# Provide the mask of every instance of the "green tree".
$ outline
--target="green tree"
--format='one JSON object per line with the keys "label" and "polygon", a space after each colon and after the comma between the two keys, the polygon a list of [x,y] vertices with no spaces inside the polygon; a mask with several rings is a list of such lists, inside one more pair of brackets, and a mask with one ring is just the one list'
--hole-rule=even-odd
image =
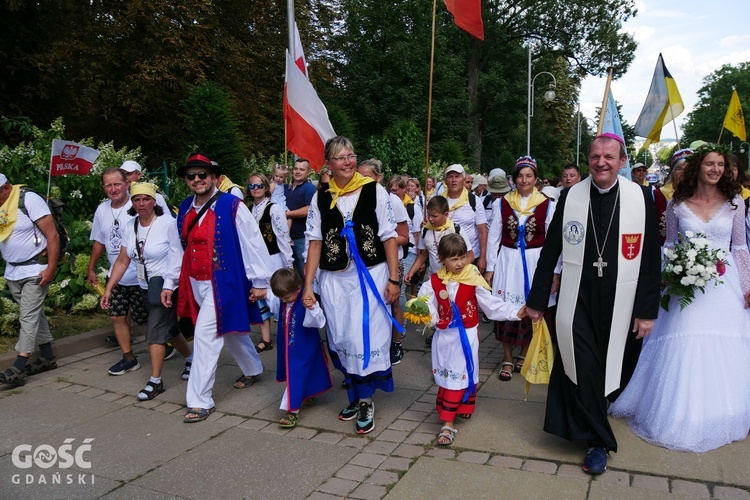
{"label": "green tree", "polygon": [[[732,88],[736,87],[742,107],[746,114],[750,106],[750,62],[743,62],[736,66],[725,65],[704,78],[702,87],[698,92],[698,101],[694,108],[688,116],[683,129],[683,144],[689,144],[696,140],[703,140],[709,142],[716,142],[721,132],[723,123],[732,93]],[[725,130],[721,135],[723,144],[737,143],[740,141],[730,132]]]}
{"label": "green tree", "polygon": [[232,112],[232,102],[228,95],[215,83],[207,81],[194,87],[184,105],[186,112],[187,143],[196,147],[210,158],[219,163],[227,176],[235,182],[242,183],[249,173],[244,171],[243,166],[244,158],[241,139],[236,120]]}

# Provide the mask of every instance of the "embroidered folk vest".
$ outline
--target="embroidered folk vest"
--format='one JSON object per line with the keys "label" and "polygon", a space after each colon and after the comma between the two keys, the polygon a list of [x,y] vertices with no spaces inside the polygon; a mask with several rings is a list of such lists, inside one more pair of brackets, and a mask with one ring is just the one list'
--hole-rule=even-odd
{"label": "embroidered folk vest", "polygon": [[[351,217],[354,224],[354,233],[359,253],[366,266],[370,267],[386,261],[384,246],[378,235],[379,227],[376,211],[377,197],[377,183],[368,183],[361,188],[358,201]],[[321,217],[322,249],[319,268],[324,270],[333,271],[345,270],[349,261],[346,239],[340,235],[344,225],[344,218],[337,206],[330,208],[332,196],[329,192],[321,191],[318,195],[318,205]]]}
{"label": "embroidered folk vest", "polygon": [[[187,244],[185,251],[188,257],[185,261],[189,267],[188,272],[189,276],[197,280],[210,280],[211,276],[215,228],[215,214],[213,210],[208,210],[205,214],[202,223],[196,224],[188,237]],[[182,227],[184,231],[190,226],[193,220],[197,217],[197,213],[191,209],[185,216]]]}
{"label": "embroidered folk vest", "polygon": [[274,255],[280,252],[276,236],[273,230],[270,213],[273,203],[268,203],[265,208],[263,213],[258,223],[259,229],[269,253],[269,255]]}
{"label": "embroidered folk vest", "polygon": [[[459,284],[455,299],[455,302],[461,314],[462,320],[465,328],[471,328],[477,326],[479,321],[478,310],[476,298],[475,287],[463,284]],[[452,318],[452,309],[447,294],[446,286],[442,282],[436,273],[430,276],[431,282],[438,304],[438,310],[439,320],[435,326],[440,329],[446,329],[451,322]],[[441,297],[442,291],[446,291],[445,298]]]}
{"label": "embroidered folk vest", "polygon": [[[533,213],[526,219],[525,226],[525,234],[526,248],[539,248],[543,246],[545,241],[545,223],[550,200],[547,199],[535,207]],[[516,244],[518,239],[518,232],[519,220],[507,200],[501,197],[502,228],[501,245],[510,248],[516,248]]]}

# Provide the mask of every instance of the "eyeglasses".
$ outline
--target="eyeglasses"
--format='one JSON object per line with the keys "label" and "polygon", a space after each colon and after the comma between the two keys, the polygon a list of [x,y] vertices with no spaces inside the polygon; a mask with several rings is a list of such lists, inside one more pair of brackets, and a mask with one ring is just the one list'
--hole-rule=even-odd
{"label": "eyeglasses", "polygon": [[256,189],[262,189],[265,187],[264,184],[260,183],[256,184],[248,184],[247,187],[249,190]]}
{"label": "eyeglasses", "polygon": [[201,172],[193,172],[187,173],[185,174],[185,178],[189,181],[193,181],[197,177],[201,180],[205,180],[209,175],[210,174],[204,171],[199,171]]}
{"label": "eyeglasses", "polygon": [[351,162],[356,160],[357,156],[356,154],[349,154],[349,155],[333,157],[330,159],[338,162],[342,162],[346,160],[350,161]]}

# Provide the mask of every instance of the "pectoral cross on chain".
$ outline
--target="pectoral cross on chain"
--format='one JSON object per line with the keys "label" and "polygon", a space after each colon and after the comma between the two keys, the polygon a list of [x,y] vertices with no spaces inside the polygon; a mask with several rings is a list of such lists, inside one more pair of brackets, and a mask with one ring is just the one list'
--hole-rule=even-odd
{"label": "pectoral cross on chain", "polygon": [[598,268],[597,276],[600,278],[603,277],[603,268],[608,266],[606,265],[609,265],[604,261],[603,260],[601,256],[599,256],[597,262],[596,262],[592,264],[593,266]]}

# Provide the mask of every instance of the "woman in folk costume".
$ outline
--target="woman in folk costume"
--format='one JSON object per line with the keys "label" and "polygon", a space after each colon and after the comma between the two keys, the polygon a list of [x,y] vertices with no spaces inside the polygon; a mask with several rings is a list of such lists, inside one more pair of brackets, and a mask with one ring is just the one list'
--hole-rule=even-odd
{"label": "woman in folk costume", "polygon": [[355,432],[365,434],[375,429],[373,395],[376,389],[393,392],[393,384],[390,358],[391,324],[403,329],[390,315],[387,305],[398,299],[401,284],[398,273],[398,247],[396,241],[396,226],[388,192],[379,184],[357,172],[357,163],[351,140],[338,136],[327,141],[325,148],[326,163],[333,175],[327,191],[317,191],[311,202],[305,234],[309,242],[303,297],[305,303],[314,299],[313,281],[319,269],[321,304],[326,316],[329,350],[334,366],[344,372],[349,404],[338,414],[341,420],[356,420]]}
{"label": "woman in folk costume", "polygon": [[666,215],[668,202],[672,200],[674,192],[682,177],[683,172],[687,163],[687,158],[694,153],[691,149],[687,148],[675,151],[670,160],[670,174],[662,188],[654,189],[653,194],[656,209],[659,219],[659,226],[660,242],[663,247],[666,237]]}
{"label": "woman in folk costume", "polygon": [[659,446],[682,451],[705,452],[746,437],[750,428],[750,369],[748,363],[750,352],[750,257],[746,243],[744,204],[728,166],[727,155],[708,144],[699,147],[689,159],[682,178],[667,209],[667,248],[672,247],[680,234],[689,232],[706,234],[709,248],[723,250],[727,261],[726,271],[717,287],[708,282],[704,293],[697,293],[693,302],[682,309],[678,297],[671,297],[668,311],[660,310],[653,331],[645,340],[636,369],[628,385],[610,409],[610,415],[626,418],[632,430],[643,439]]}
{"label": "woman in folk costume", "polygon": [[491,319],[516,321],[524,315],[522,306],[504,301],[492,295],[490,287],[468,257],[468,247],[464,238],[452,232],[439,241],[438,256],[443,266],[421,286],[419,296],[428,296],[427,305],[436,328],[432,345],[432,369],[435,382],[439,387],[436,404],[436,409],[443,424],[437,440],[437,445],[451,445],[457,431],[454,426],[456,416],[469,420],[474,413],[477,385],[479,381],[478,348],[479,344],[478,329],[480,309]]}
{"label": "woman in folk costume", "polygon": [[[249,208],[259,226],[260,231],[270,256],[268,266],[272,273],[279,269],[292,267],[293,261],[291,242],[285,209],[277,204],[270,201],[271,193],[270,182],[265,175],[258,173],[252,173],[248,179],[247,191],[251,201]],[[259,305],[264,320],[260,327],[262,339],[255,347],[257,352],[273,349],[273,345],[270,334],[270,314],[267,310],[267,305],[260,300]]]}
{"label": "woman in folk costume", "polygon": [[[493,210],[492,223],[489,232],[487,250],[487,281],[492,283],[494,293],[504,301],[520,306],[525,303],[550,222],[554,213],[555,203],[537,190],[535,186],[538,177],[537,164],[533,158],[526,156],[517,159],[512,178],[517,187],[503,197]],[[499,375],[500,380],[510,381],[514,371],[520,372],[532,335],[531,321],[527,318],[519,322],[511,321],[495,323],[495,336],[504,346],[504,358]],[[520,352],[514,364],[513,347],[520,347]],[[550,297],[549,306],[555,305],[555,286]],[[548,310],[548,325],[553,325],[553,312]]]}

